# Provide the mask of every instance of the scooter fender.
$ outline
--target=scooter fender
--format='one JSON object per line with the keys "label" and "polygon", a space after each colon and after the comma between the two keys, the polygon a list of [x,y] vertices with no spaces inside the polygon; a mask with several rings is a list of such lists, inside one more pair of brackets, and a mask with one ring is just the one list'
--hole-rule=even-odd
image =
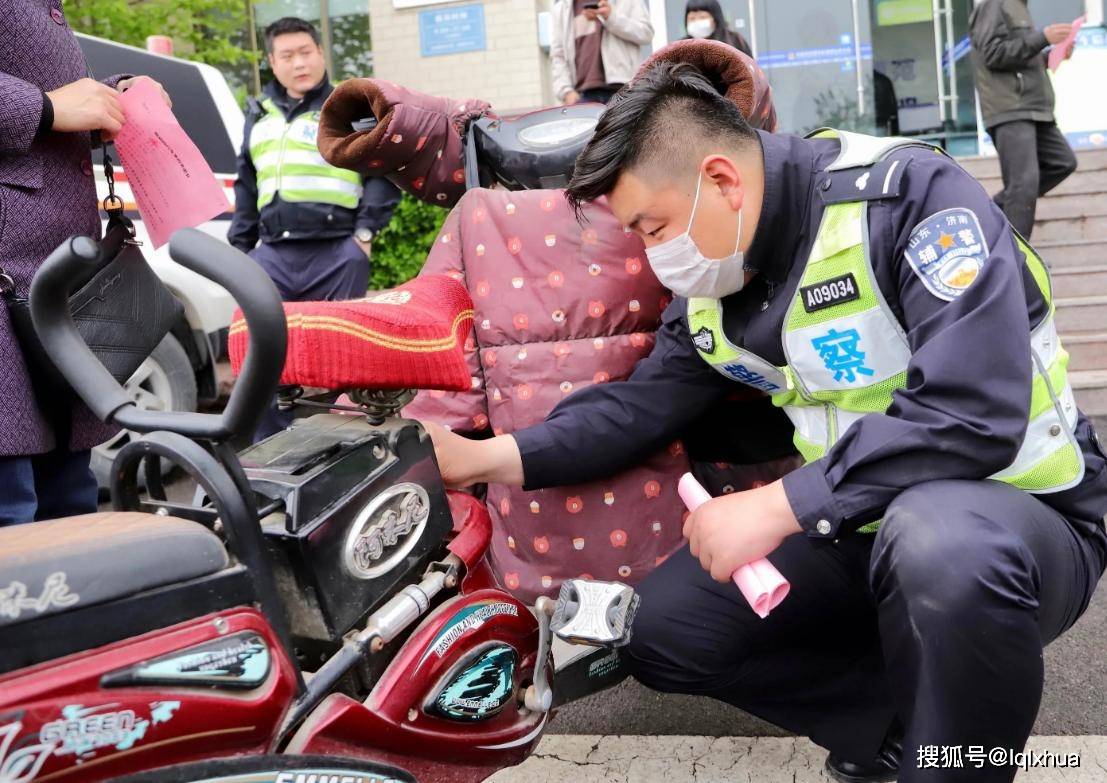
{"label": "scooter fender", "polygon": [[364,703],[339,695],[329,697],[302,725],[285,752],[369,756],[404,767],[422,781],[480,781],[496,770],[520,763],[534,749],[549,715],[524,709],[521,695],[532,680],[538,645],[538,624],[529,607],[499,589],[485,589],[450,599],[427,617],[401,649]]}
{"label": "scooter fender", "polygon": [[65,783],[90,783],[170,765],[229,755],[262,754],[269,751],[278,726],[296,691],[294,668],[264,617],[252,609],[239,608],[203,617],[97,649],[54,660],[0,677],[0,781],[15,783],[49,780]]}

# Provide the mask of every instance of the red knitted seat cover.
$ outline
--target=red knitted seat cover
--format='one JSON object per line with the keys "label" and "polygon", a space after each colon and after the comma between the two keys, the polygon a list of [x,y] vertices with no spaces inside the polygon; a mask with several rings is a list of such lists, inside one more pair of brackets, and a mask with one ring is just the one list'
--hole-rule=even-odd
{"label": "red knitted seat cover", "polygon": [[[422,276],[389,291],[374,293],[361,300],[284,303],[288,332],[287,358],[280,383],[332,389],[423,389],[468,390],[472,383],[463,348],[472,326],[473,303],[463,284],[444,275]],[[239,373],[246,354],[248,330],[240,312],[236,312],[231,325],[228,348],[234,373]]]}

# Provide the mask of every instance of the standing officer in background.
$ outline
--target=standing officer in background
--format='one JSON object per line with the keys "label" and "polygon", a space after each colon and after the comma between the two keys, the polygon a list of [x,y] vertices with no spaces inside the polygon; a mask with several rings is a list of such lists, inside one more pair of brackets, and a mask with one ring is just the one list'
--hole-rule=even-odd
{"label": "standing officer in background", "polygon": [[1033,229],[1037,198],[1047,193],[1076,170],[1076,158],[1054,119],[1054,95],[1043,50],[1064,41],[1071,31],[1071,24],[1052,24],[1039,31],[1035,29],[1025,0],[985,0],[973,9],[969,20],[975,78],[984,124],[993,140],[999,157],[1004,189],[994,197],[1013,227],[1028,239]]}
{"label": "standing officer in background", "polygon": [[[626,381],[597,384],[572,393],[539,425],[478,442],[429,425],[442,473],[451,486],[493,481],[532,489],[589,481],[624,469],[669,443],[739,382],[767,392],[792,421],[805,465],[772,484],[711,499],[688,517],[683,530],[689,542],[640,583],[641,602],[626,656],[637,679],[658,690],[712,696],[828,747],[827,770],[843,781],[1011,781],[1017,768],[990,764],[988,750],[1021,751],[1035,722],[1043,686],[1042,648],[1081,616],[1107,561],[1107,464],[1089,420],[1076,409],[1053,319],[1047,271],[973,179],[946,156],[919,142],[824,130],[809,140],[754,131],[702,74],[685,64],[659,64],[628,85],[606,111],[578,162],[567,193],[574,204],[605,197],[618,219],[643,239],[652,270],[678,296],[664,314],[655,347]],[[765,555],[791,582],[791,593],[765,620],[758,619],[730,579],[735,568]],[[720,420],[720,432],[742,426]]]}
{"label": "standing officer in background", "polygon": [[[326,74],[324,56],[316,28],[302,19],[286,17],[273,22],[265,31],[269,63],[276,78],[265,87],[261,101],[250,100],[235,187],[235,215],[227,236],[230,243],[250,255],[267,271],[285,301],[356,299],[367,292],[372,238],[389,223],[401,192],[385,178],[362,178],[359,174],[327,164],[316,148],[319,112],[333,88]],[[256,436],[260,439],[286,426],[291,417],[274,411],[262,421]]]}

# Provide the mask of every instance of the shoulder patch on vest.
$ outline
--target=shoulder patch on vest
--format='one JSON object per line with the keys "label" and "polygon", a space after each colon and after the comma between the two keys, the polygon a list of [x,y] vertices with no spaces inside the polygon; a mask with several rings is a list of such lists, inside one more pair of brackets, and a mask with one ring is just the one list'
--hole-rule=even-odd
{"label": "shoulder patch on vest", "polygon": [[910,162],[907,158],[882,161],[871,166],[823,172],[819,175],[822,183],[819,187],[819,193],[824,204],[896,198],[900,195],[903,175]]}
{"label": "shoulder patch on vest", "polygon": [[811,313],[840,304],[860,299],[861,294],[853,273],[847,273],[840,276],[799,288],[803,307],[807,313]]}
{"label": "shoulder patch on vest", "polygon": [[916,275],[933,295],[945,301],[952,301],[966,291],[979,276],[990,252],[977,216],[969,209],[960,207],[943,210],[928,217],[914,228],[908,240],[905,256]]}
{"label": "shoulder patch on vest", "polygon": [[696,348],[704,353],[711,354],[715,353],[715,340],[713,332],[704,325],[699,330],[692,335],[692,340]]}

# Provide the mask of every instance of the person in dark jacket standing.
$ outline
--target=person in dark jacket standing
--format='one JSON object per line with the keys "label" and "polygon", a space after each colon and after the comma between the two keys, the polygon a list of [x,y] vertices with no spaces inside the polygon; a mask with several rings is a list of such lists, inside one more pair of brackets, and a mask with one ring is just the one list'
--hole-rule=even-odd
{"label": "person in dark jacket standing", "polygon": [[718,0],[689,0],[685,8],[686,38],[708,39],[721,41],[730,45],[749,56],[753,56],[750,45],[741,34],[728,28],[723,12]]}
{"label": "person in dark jacket standing", "polygon": [[[124,118],[117,95],[136,81],[119,74],[97,82],[89,77],[85,58],[64,13],[61,0],[25,2],[0,1],[0,185],[0,286],[11,286],[18,297],[25,297],[37,268],[54,249],[73,234],[100,237],[90,131],[99,131],[109,137],[120,131]],[[27,368],[4,303],[0,297],[0,525],[95,512],[98,486],[89,468],[90,449],[110,437],[116,430],[98,421],[84,405],[77,401],[65,416],[51,416],[34,396]]]}
{"label": "person in dark jacket standing", "polygon": [[1070,34],[1071,24],[1052,24],[1039,31],[1034,26],[1025,0],[984,0],[970,15],[970,30],[975,77],[984,123],[993,140],[999,156],[1004,187],[994,198],[1014,228],[1026,238],[1030,237],[1034,223],[1037,198],[1053,189],[1076,169],[1076,158],[1055,122],[1053,89],[1047,73],[1044,49],[1061,42]]}
{"label": "person in dark jacket standing", "polygon": [[[238,176],[235,186],[235,215],[228,233],[229,242],[255,259],[273,280],[285,301],[353,299],[367,292],[372,237],[387,225],[400,198],[400,190],[384,178],[367,177],[327,164],[316,148],[320,108],[334,89],[325,72],[325,62],[318,32],[309,22],[288,16],[274,22],[266,30],[269,62],[276,78],[265,87],[262,99],[251,101],[246,120],[243,145],[238,158]],[[263,419],[256,437],[262,438],[286,426],[291,417],[274,411]]]}

